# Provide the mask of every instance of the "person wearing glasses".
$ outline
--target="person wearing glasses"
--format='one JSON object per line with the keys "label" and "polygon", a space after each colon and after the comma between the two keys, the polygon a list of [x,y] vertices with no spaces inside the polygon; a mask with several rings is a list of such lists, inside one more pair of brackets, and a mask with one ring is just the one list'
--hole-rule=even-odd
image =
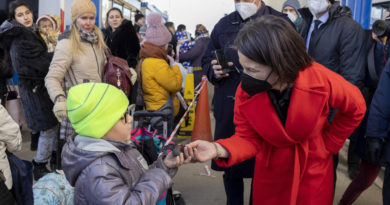
{"label": "person wearing glasses", "polygon": [[62,165],[66,178],[75,189],[74,204],[84,204],[87,200],[88,204],[110,204],[114,202],[118,204],[155,204],[163,196],[165,191],[173,185],[172,177],[177,173],[177,167],[190,160],[189,156],[185,162],[183,153],[175,157],[172,153],[160,156],[152,165],[148,166],[146,161],[130,141],[132,118],[128,113],[129,102],[125,94],[120,90],[111,85],[103,83],[85,83],[72,87],[69,91],[67,101],[67,111],[68,117],[77,134],[74,139],[69,138],[63,149],[63,158]]}

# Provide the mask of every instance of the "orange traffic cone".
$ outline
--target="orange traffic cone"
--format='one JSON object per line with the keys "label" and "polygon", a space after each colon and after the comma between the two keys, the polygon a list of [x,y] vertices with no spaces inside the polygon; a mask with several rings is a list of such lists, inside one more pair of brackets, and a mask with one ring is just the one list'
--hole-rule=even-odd
{"label": "orange traffic cone", "polygon": [[193,129],[191,141],[200,140],[212,141],[211,127],[210,118],[210,114],[208,97],[207,80],[206,76],[202,76],[202,85],[205,85],[204,86],[199,96],[199,98],[196,109],[195,118],[194,129]]}

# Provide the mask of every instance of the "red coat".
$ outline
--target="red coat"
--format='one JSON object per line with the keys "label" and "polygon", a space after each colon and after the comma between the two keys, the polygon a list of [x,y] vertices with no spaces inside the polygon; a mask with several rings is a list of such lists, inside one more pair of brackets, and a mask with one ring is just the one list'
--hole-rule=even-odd
{"label": "red coat", "polygon": [[[365,102],[359,89],[334,72],[317,63],[316,63],[300,72],[293,88],[285,126],[283,126],[266,92],[255,95],[252,98],[239,87],[236,93],[235,112],[234,120],[236,125],[236,133],[230,138],[216,141],[229,151],[231,157],[227,160],[217,160],[218,165],[226,167],[256,156],[255,172],[253,186],[253,201],[255,205],[314,205],[331,205],[333,200],[333,169],[332,156],[339,151],[348,137],[359,124],[364,116],[366,109]],[[338,109],[338,113],[334,116],[331,126],[328,122],[329,106]]]}

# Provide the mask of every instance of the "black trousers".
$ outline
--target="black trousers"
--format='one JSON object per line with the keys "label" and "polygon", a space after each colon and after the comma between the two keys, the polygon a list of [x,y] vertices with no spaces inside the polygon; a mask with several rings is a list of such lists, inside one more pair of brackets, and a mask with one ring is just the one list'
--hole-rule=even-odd
{"label": "black trousers", "polygon": [[348,149],[348,156],[347,160],[348,166],[348,171],[350,172],[355,170],[358,171],[360,167],[360,158],[355,152],[358,136],[364,133],[365,133],[365,128],[363,125],[363,129],[364,129],[363,131],[360,125],[353,133],[349,138],[350,139],[350,143]]}
{"label": "black trousers", "polygon": [[[232,177],[227,174],[223,174],[223,179],[225,190],[225,191],[227,198],[227,205],[243,205],[244,203],[244,183],[243,178],[238,178]],[[252,205],[252,194],[253,178],[251,184],[250,196],[250,200],[249,205]]]}
{"label": "black trousers", "polygon": [[334,171],[333,169],[334,173],[334,191],[335,193],[335,189],[337,180],[337,169],[339,161],[339,154],[335,154],[337,155],[333,155],[333,165]]}
{"label": "black trousers", "polygon": [[1,105],[5,107],[7,97],[7,93],[3,94],[0,94]]}
{"label": "black trousers", "polygon": [[383,201],[383,205],[390,205],[390,164],[388,164],[386,168],[385,173],[383,187],[382,193]]}
{"label": "black trousers", "polygon": [[5,205],[14,205],[16,204],[15,199],[14,199],[12,194],[8,189],[5,184],[3,180],[0,179],[0,204]]}

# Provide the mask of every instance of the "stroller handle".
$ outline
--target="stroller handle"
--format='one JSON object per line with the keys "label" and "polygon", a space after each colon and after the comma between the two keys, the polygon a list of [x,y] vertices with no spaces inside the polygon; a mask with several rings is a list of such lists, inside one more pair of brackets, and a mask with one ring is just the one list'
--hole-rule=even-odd
{"label": "stroller handle", "polygon": [[150,110],[146,110],[144,111],[138,111],[134,112],[133,116],[134,120],[138,120],[139,118],[148,117],[161,117],[165,120],[167,120],[169,119],[169,115],[168,113],[164,113],[159,111]]}

